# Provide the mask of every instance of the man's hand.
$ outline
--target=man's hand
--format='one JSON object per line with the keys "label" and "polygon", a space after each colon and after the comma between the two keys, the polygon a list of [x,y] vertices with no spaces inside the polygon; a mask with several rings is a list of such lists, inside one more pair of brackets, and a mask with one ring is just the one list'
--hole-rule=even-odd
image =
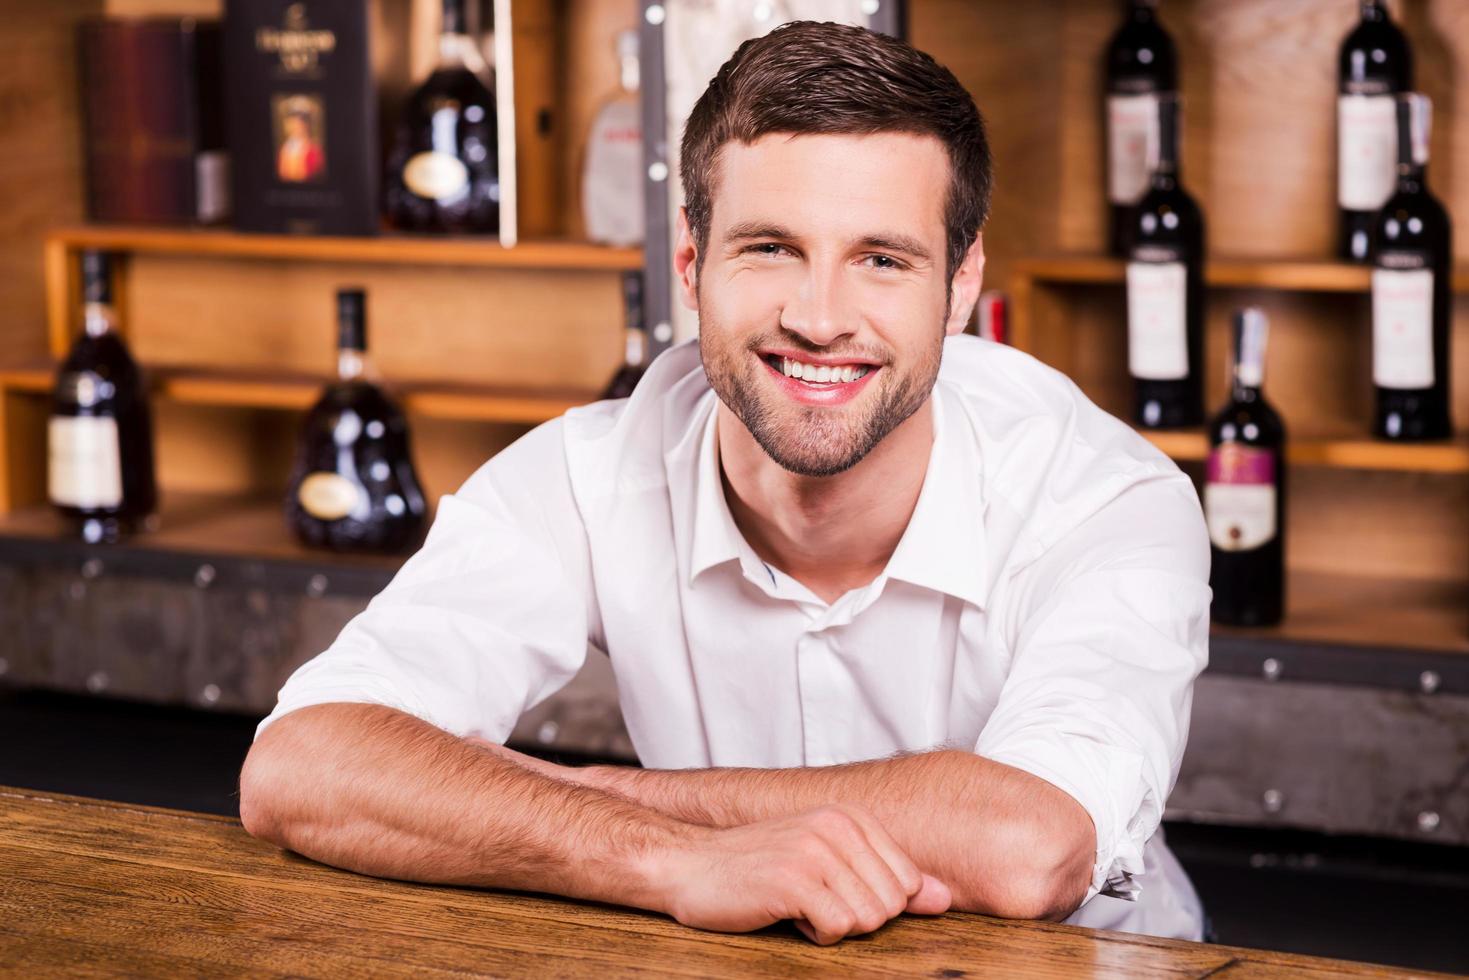
{"label": "man's hand", "polygon": [[790,918],[809,939],[824,946],[851,935],[872,932],[904,911],[935,916],[947,910],[952,899],[948,887],[920,871],[872,816],[855,806],[833,805],[798,815],[724,829],[700,829],[687,846],[666,856],[660,876],[666,883],[666,911],[681,923],[702,929],[736,932],[750,931]]}

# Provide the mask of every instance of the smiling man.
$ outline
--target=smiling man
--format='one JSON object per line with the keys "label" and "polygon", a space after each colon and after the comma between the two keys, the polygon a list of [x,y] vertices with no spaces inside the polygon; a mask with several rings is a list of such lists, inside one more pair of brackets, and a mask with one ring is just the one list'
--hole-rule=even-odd
{"label": "smiling man", "polygon": [[[980,290],[991,159],[976,106],[950,73],[904,43],[855,28],[801,22],[742,45],[698,101],[682,140],[686,197],[674,262],[682,300],[700,312],[701,339],[660,356],[630,399],[580,408],[527,434],[443,500],[425,546],[331,647],[290,677],[241,774],[241,816],[249,832],[322,861],[374,875],[550,892],[659,910],[698,928],[749,931],[787,918],[818,943],[876,929],[895,915],[962,909],[1199,939],[1202,915],[1190,884],[1155,833],[1183,751],[1194,679],[1206,660],[1209,546],[1191,482],[1130,429],[1092,406],[1068,380],[1023,354],[960,334]],[[520,715],[568,681],[592,644],[611,658],[629,732],[644,768],[562,768],[502,746]]]}

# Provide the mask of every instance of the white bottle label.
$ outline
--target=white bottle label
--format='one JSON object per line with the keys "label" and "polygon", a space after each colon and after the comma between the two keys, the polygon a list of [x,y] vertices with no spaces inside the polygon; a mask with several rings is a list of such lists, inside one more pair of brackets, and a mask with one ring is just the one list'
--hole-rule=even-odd
{"label": "white bottle label", "polygon": [[1276,483],[1275,460],[1271,452],[1234,443],[1225,443],[1213,450],[1207,459],[1204,507],[1209,535],[1215,546],[1223,551],[1241,551],[1257,548],[1269,542],[1276,535]]}
{"label": "white bottle label", "polygon": [[85,509],[110,508],[120,506],[123,497],[119,435],[116,420],[111,417],[78,417],[52,416],[48,426],[48,485],[50,498],[55,504]]}
{"label": "white bottle label", "polygon": [[1167,381],[1185,379],[1188,375],[1186,298],[1187,294],[1186,267],[1181,261],[1160,263],[1130,262],[1127,268],[1128,354],[1130,374],[1137,379]]}
{"label": "white bottle label", "polygon": [[1154,94],[1110,95],[1107,100],[1108,133],[1109,201],[1114,204],[1129,205],[1136,204],[1146,192],[1159,155],[1158,97]]}
{"label": "white bottle label", "polygon": [[450,201],[462,195],[468,187],[469,175],[466,165],[456,157],[446,153],[430,152],[419,153],[410,158],[404,167],[403,182],[411,192],[421,197],[437,201]]}
{"label": "white bottle label", "polygon": [[582,185],[583,208],[587,237],[594,242],[623,246],[637,245],[643,243],[645,218],[644,211],[642,142],[640,109],[637,101],[621,100],[606,105],[594,122],[588,141]]}
{"label": "white bottle label", "polygon": [[1399,270],[1378,268],[1373,270],[1372,285],[1373,320],[1373,378],[1376,385],[1383,388],[1412,390],[1432,387],[1436,381],[1432,345],[1433,297],[1433,271],[1429,269]]}
{"label": "white bottle label", "polygon": [[1338,200],[1341,208],[1358,211],[1373,211],[1379,209],[1391,195],[1396,183],[1396,105],[1394,97],[1389,95],[1341,95],[1338,101]]}
{"label": "white bottle label", "polygon": [[332,521],[346,517],[365,505],[364,497],[358,486],[341,474],[319,471],[310,474],[304,478],[297,492],[297,498],[303,509],[320,520]]}

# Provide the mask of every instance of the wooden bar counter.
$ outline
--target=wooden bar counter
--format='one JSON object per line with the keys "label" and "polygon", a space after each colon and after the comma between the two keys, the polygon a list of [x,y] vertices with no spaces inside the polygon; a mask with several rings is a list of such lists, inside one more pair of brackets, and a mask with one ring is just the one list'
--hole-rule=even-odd
{"label": "wooden bar counter", "polygon": [[478,974],[509,976],[603,977],[627,974],[705,976],[886,975],[1030,977],[1209,977],[1223,980],[1288,975],[1316,978],[1423,975],[1352,963],[960,914],[931,919],[901,918],[872,935],[820,949],[784,926],[745,936],[690,930],[662,916],[546,897],[384,881],[329,868],[254,839],[229,818],[0,787],[0,973],[118,975],[158,977],[266,975],[359,976]]}

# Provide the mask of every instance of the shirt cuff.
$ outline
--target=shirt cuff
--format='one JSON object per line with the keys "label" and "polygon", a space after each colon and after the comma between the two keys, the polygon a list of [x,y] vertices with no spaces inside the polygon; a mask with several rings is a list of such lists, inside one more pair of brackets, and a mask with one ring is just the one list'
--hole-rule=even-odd
{"label": "shirt cuff", "polygon": [[1141,892],[1144,867],[1144,846],[1156,828],[1158,808],[1150,805],[1152,796],[1142,777],[1142,761],[1135,753],[1080,737],[1063,741],[1043,739],[1011,742],[989,750],[981,740],[977,754],[1036,776],[1068,794],[1082,806],[1093,820],[1096,837],[1096,852],[1089,886],[1082,905],[1099,893],[1134,902]]}

